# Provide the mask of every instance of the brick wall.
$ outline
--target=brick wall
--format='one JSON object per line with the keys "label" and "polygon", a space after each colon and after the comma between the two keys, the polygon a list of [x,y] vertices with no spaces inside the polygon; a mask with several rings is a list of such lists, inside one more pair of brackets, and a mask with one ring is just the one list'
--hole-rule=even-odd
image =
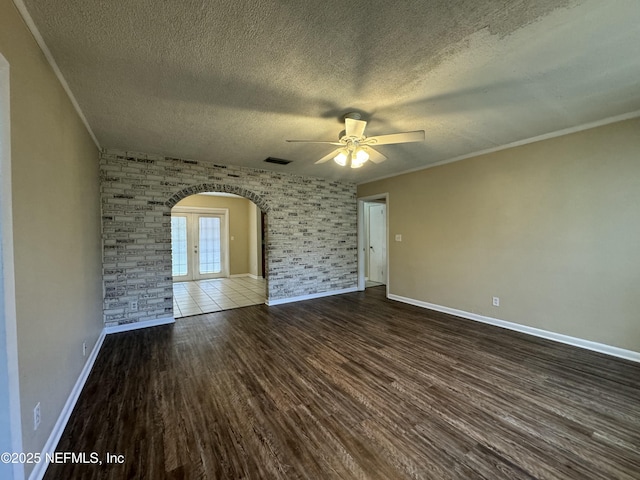
{"label": "brick wall", "polygon": [[[276,300],[355,287],[357,283],[357,216],[355,184],[246,168],[221,165],[128,152],[106,151],[101,156],[101,177],[104,299],[105,325],[110,326],[173,316],[172,296],[170,210],[178,201],[192,194],[209,191],[220,191],[238,194],[248,198],[267,214],[267,266],[268,300]],[[132,300],[138,301],[138,311],[131,311],[129,307]]]}

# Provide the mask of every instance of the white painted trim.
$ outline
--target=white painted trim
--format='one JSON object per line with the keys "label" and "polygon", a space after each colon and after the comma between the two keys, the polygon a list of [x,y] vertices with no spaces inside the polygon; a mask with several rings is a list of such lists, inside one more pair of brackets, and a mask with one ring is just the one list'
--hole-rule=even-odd
{"label": "white painted trim", "polygon": [[249,273],[245,273],[241,274],[234,274],[229,276],[229,278],[236,278],[245,277],[249,277],[256,280],[263,280],[263,278],[264,277]]}
{"label": "white painted trim", "polygon": [[360,291],[364,291],[366,282],[364,271],[365,256],[364,252],[366,247],[364,244],[364,232],[365,224],[364,217],[365,213],[364,208],[364,201],[358,199],[357,206],[357,289]]}
{"label": "white painted trim", "polygon": [[358,287],[352,287],[350,288],[324,292],[294,297],[285,298],[281,299],[267,300],[266,299],[265,304],[269,306],[274,306],[283,304],[296,302],[319,298],[323,297],[343,294],[350,293],[358,291]]}
{"label": "white painted trim", "polygon": [[70,88],[59,68],[43,38],[30,15],[23,1],[24,0],[13,0],[25,23],[31,32],[62,86],[69,98],[72,104],[96,146],[100,150],[100,145],[87,120]]}
{"label": "white painted trim", "polygon": [[[15,279],[12,207],[11,143],[10,88],[10,66],[6,59],[0,53],[0,107],[3,111],[0,115],[0,196],[0,243],[0,271],[3,295],[0,304],[3,310],[0,314],[0,328],[4,328],[5,332],[7,371],[7,385],[0,385],[2,389],[7,388],[8,396],[10,444],[13,452],[22,452],[22,433],[19,376]],[[24,465],[16,463],[11,470],[14,480],[24,480]]]}
{"label": "white painted trim", "polygon": [[532,143],[580,132],[586,130],[640,117],[640,110],[630,112],[577,126],[564,129],[517,141],[491,148],[473,152],[433,163],[428,165],[406,170],[400,172],[378,177],[358,183],[357,185],[361,185],[414,172],[420,171],[458,161],[521,146]]}
{"label": "white painted trim", "polygon": [[105,327],[105,333],[106,335],[140,329],[169,324],[175,323],[175,317],[166,317],[157,319],[129,323],[115,326]]}
{"label": "white painted trim", "polygon": [[105,329],[103,329],[94,346],[65,404],[41,453],[41,461],[35,466],[28,480],[40,480],[44,477],[49,463],[46,454],[54,452],[62,435],[75,406],[102,346],[106,335]]}
{"label": "white painted trim", "polygon": [[637,352],[616,347],[562,334],[515,323],[456,309],[392,294],[388,294],[389,299],[437,311],[472,320],[539,337],[589,350],[624,359],[636,362],[640,362],[640,352]]}
{"label": "white painted trim", "polygon": [[[41,462],[35,466],[28,480],[41,480],[44,476],[49,463],[46,460],[46,453],[54,452],[62,435],[84,386],[92,369],[99,352],[101,349],[106,335],[110,334],[175,323],[174,317],[167,317],[165,318],[152,320],[110,327],[105,327],[100,334],[73,388],[41,453]],[[22,451],[22,445],[14,451]]]}

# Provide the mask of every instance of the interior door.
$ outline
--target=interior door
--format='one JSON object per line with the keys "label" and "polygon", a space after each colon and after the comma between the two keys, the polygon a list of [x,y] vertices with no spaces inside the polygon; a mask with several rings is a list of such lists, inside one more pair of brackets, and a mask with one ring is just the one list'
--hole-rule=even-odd
{"label": "interior door", "polygon": [[172,273],[174,281],[187,281],[221,277],[227,277],[226,267],[228,263],[227,256],[226,225],[225,214],[191,213],[172,213],[171,220],[172,242]]}
{"label": "interior door", "polygon": [[386,212],[386,204],[376,203],[370,205],[369,210],[369,265],[368,274],[369,280],[386,284]]}

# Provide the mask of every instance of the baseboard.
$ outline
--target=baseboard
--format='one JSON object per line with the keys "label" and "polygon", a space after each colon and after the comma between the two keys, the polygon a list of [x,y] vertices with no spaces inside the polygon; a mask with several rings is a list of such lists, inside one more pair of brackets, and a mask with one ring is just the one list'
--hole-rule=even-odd
{"label": "baseboard", "polygon": [[175,323],[175,319],[171,317],[164,318],[110,327],[105,327],[98,338],[67,400],[41,453],[41,461],[34,468],[29,476],[29,480],[41,480],[45,475],[49,462],[46,461],[46,454],[54,452],[82,390],[90,373],[107,334],[115,333],[168,324]]}
{"label": "baseboard", "polygon": [[336,290],[312,294],[294,297],[279,299],[269,300],[265,301],[265,305],[272,306],[301,301],[342,294],[356,292],[358,287],[352,287],[346,289]]}
{"label": "baseboard", "polygon": [[389,293],[388,298],[394,300],[421,307],[496,326],[543,338],[589,350],[624,359],[640,363],[640,352],[624,349],[583,339],[523,325],[494,318],[447,307]]}
{"label": "baseboard", "polygon": [[123,332],[146,328],[157,326],[170,324],[175,323],[175,317],[166,317],[162,318],[138,322],[134,322],[125,324],[108,327],[104,329],[106,334],[110,334]]}
{"label": "baseboard", "polygon": [[29,476],[29,480],[41,480],[44,476],[49,463],[46,454],[54,452],[62,435],[93,366],[104,341],[106,333],[104,328],[98,338],[66,402],[41,453],[41,460],[34,468]]}
{"label": "baseboard", "polygon": [[264,279],[262,278],[264,277],[256,275],[249,273],[245,273],[241,274],[234,274],[229,276],[229,278],[249,277],[253,279],[260,280]]}

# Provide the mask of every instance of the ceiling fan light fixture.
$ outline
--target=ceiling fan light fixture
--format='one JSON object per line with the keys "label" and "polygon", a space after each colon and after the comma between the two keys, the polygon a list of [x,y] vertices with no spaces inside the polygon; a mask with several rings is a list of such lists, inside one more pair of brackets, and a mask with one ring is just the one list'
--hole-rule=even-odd
{"label": "ceiling fan light fixture", "polygon": [[424,141],[425,137],[424,130],[381,135],[368,137],[363,134],[367,124],[358,113],[349,113],[344,116],[345,122],[345,129],[340,135],[338,141],[294,140],[285,140],[289,142],[330,144],[339,147],[315,162],[315,164],[322,164],[332,159],[340,166],[349,166],[353,168],[360,168],[369,160],[376,164],[386,161],[387,157],[373,147],[375,146]]}
{"label": "ceiling fan light fixture", "polygon": [[369,160],[370,157],[368,152],[365,149],[361,148],[357,150],[356,151],[356,160],[360,163],[364,164],[365,162]]}
{"label": "ceiling fan light fixture", "polygon": [[345,149],[341,149],[338,154],[334,157],[334,161],[339,165],[342,166],[346,166],[348,157],[348,153]]}
{"label": "ceiling fan light fixture", "polygon": [[359,168],[363,166],[369,159],[369,155],[367,151],[361,148],[357,148],[356,150],[352,151],[351,158],[351,168]]}

